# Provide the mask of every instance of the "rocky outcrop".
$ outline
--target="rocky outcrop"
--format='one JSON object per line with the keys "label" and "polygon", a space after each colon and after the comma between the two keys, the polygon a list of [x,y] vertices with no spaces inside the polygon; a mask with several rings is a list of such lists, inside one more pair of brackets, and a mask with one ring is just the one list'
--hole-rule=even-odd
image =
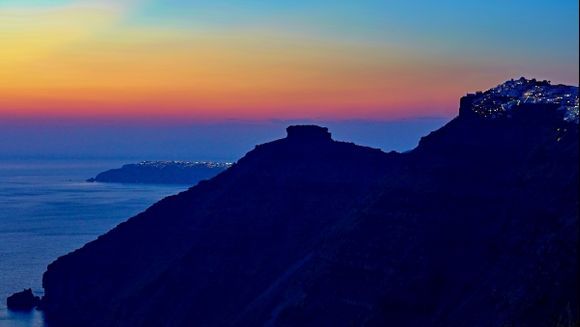
{"label": "rocky outcrop", "polygon": [[40,301],[39,297],[34,295],[30,288],[13,294],[7,298],[7,305],[8,309],[18,311],[27,311],[32,309],[39,305]]}
{"label": "rocky outcrop", "polygon": [[294,126],[289,126],[287,129],[287,138],[289,141],[302,142],[331,142],[332,140],[331,134],[328,130],[328,128],[326,128],[314,125],[296,125]]}

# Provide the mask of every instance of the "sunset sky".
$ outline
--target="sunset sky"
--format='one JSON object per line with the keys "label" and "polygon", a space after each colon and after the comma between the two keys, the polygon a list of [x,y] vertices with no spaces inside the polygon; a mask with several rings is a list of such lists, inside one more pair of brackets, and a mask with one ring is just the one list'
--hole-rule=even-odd
{"label": "sunset sky", "polygon": [[489,88],[507,79],[525,76],[578,85],[578,0],[542,1],[503,1],[498,0],[450,1],[342,1],[338,0],[234,1],[88,0],[84,1],[0,0],[0,119],[76,118],[81,119],[161,119],[169,121],[197,121],[237,119],[263,120],[276,119],[386,120],[423,117],[450,117],[456,113],[459,97],[469,91]]}

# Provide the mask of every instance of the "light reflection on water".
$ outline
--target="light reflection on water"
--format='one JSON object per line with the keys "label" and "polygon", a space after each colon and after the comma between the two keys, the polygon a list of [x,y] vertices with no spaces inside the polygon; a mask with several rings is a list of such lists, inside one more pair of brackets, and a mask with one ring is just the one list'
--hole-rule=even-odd
{"label": "light reflection on water", "polygon": [[32,288],[36,295],[42,295],[41,278],[46,266],[55,259],[79,247],[144,209],[165,196],[185,190],[188,186],[162,185],[141,185],[86,183],[85,179],[89,178],[106,169],[118,167],[128,161],[22,161],[0,161],[0,327],[44,327],[42,312],[11,312],[6,309],[6,299],[8,295],[26,288]]}

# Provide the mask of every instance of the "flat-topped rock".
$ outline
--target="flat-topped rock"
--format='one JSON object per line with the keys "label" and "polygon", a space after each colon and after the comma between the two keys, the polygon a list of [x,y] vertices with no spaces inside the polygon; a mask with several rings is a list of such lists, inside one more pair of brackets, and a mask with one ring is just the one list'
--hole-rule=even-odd
{"label": "flat-topped rock", "polygon": [[287,134],[287,139],[291,140],[310,141],[332,141],[331,133],[328,130],[328,128],[322,127],[315,125],[293,125],[286,128]]}

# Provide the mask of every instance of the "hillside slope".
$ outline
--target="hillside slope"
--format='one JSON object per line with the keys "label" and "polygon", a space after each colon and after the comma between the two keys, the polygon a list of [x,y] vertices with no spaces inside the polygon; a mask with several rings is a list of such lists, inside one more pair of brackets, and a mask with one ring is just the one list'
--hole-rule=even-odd
{"label": "hillside slope", "polygon": [[[179,324],[179,312],[190,314],[195,307],[196,321],[214,324],[231,317],[235,310],[260,294],[297,262],[309,255],[320,241],[321,231],[330,227],[366,199],[372,188],[376,188],[390,161],[396,161],[397,154],[388,155],[378,150],[333,141],[324,129],[312,126],[289,128],[289,137],[257,147],[227,171],[182,193],[165,199],[75,252],[60,258],[49,266],[44,278],[44,285],[47,291],[42,303],[48,318],[64,325],[104,326],[125,325]],[[180,281],[169,276],[176,265],[181,261],[196,262],[185,272],[187,279]],[[178,300],[183,306],[183,296],[188,297],[188,307],[175,306]]]}

